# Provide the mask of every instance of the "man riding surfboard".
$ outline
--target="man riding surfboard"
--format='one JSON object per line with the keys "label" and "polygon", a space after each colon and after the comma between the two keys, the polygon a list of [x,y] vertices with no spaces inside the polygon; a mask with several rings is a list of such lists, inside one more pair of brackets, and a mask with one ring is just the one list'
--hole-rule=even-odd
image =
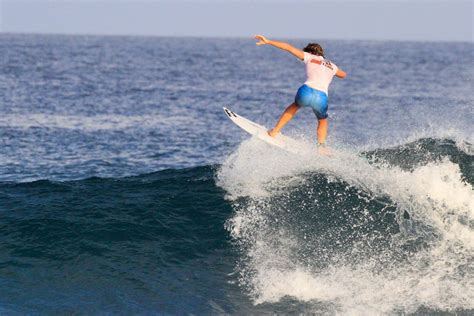
{"label": "man riding surfboard", "polygon": [[268,131],[269,136],[275,137],[279,132],[293,117],[301,107],[310,107],[316,115],[318,121],[317,130],[317,135],[318,145],[324,146],[326,139],[328,124],[327,120],[328,116],[327,112],[328,108],[328,88],[334,75],[340,78],[345,78],[347,74],[325,57],[323,49],[318,43],[310,43],[302,50],[294,47],[288,43],[270,40],[261,35],[254,36],[258,41],[255,45],[270,45],[290,53],[306,64],[306,80],[303,85],[299,88],[295,98],[295,101],[286,108],[274,128]]}

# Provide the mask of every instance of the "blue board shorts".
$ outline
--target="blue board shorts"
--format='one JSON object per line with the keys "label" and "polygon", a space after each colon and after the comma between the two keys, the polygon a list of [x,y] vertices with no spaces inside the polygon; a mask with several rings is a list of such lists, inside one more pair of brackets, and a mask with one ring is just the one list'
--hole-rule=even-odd
{"label": "blue board shorts", "polygon": [[308,107],[312,108],[313,112],[314,112],[318,119],[326,119],[328,116],[327,112],[328,108],[328,97],[326,93],[312,88],[305,84],[299,88],[297,93],[295,99],[296,104],[301,107]]}

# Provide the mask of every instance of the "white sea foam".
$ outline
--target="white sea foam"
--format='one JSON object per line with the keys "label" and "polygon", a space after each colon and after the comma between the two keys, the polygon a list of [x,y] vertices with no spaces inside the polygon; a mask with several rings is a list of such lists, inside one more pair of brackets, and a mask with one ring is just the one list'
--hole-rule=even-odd
{"label": "white sea foam", "polygon": [[[474,309],[474,279],[472,262],[474,250],[474,192],[472,186],[464,181],[458,165],[446,159],[416,167],[412,172],[388,165],[373,165],[349,150],[339,150],[331,158],[312,155],[292,155],[264,145],[255,138],[243,143],[223,164],[218,175],[218,184],[226,190],[230,199],[246,196],[249,202],[245,205],[235,205],[236,213],[228,222],[228,228],[234,238],[246,244],[243,249],[245,262],[241,272],[243,284],[247,285],[255,303],[276,302],[287,296],[303,301],[331,304],[334,312],[359,315],[392,313],[396,311],[413,312],[422,306],[441,310]],[[346,182],[375,197],[382,196],[388,197],[400,210],[407,210],[411,215],[412,221],[430,229],[434,238],[428,239],[429,245],[413,254],[406,260],[381,270],[373,269],[373,259],[384,254],[368,253],[366,262],[351,262],[351,257],[342,257],[339,264],[323,269],[302,265],[294,258],[295,250],[304,246],[303,241],[282,230],[276,234],[267,219],[279,205],[271,204],[269,197],[276,195],[304,181],[303,173],[318,172]],[[405,240],[416,239],[423,231],[405,232],[401,224],[400,238]]]}
{"label": "white sea foam", "polygon": [[470,128],[462,130],[462,128],[455,128],[437,129],[433,127],[431,129],[413,130],[409,136],[401,138],[395,138],[388,139],[382,142],[374,141],[360,147],[361,150],[373,150],[381,147],[386,148],[391,148],[404,145],[405,144],[419,141],[420,139],[424,139],[453,140],[458,149],[469,155],[474,155],[474,131]]}
{"label": "white sea foam", "polygon": [[155,128],[160,125],[164,125],[175,126],[179,124],[189,124],[189,119],[182,116],[173,116],[156,114],[140,115],[129,115],[107,114],[91,116],[69,115],[47,114],[37,113],[39,114],[7,114],[0,116],[0,127],[28,128],[35,127],[50,128],[69,129],[85,131],[116,130],[120,130],[137,127],[142,128],[146,127]]}

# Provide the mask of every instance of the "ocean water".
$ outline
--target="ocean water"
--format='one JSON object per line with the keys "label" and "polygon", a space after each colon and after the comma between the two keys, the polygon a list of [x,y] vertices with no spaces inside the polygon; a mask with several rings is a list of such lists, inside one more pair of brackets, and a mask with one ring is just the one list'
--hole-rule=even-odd
{"label": "ocean water", "polygon": [[[0,313],[5,314],[295,314],[302,313],[368,315],[393,314],[474,314],[474,86],[474,43],[391,42],[321,40],[329,58],[349,74],[345,80],[335,78],[330,90],[330,126],[328,143],[337,154],[329,158],[310,153],[295,155],[272,147],[242,132],[225,117],[222,106],[271,127],[305,78],[302,64],[292,57],[271,47],[256,47],[252,39],[228,39],[22,35],[0,34]],[[283,132],[309,145],[315,142],[315,119],[311,111],[301,110]],[[291,40],[301,48],[308,40]]]}

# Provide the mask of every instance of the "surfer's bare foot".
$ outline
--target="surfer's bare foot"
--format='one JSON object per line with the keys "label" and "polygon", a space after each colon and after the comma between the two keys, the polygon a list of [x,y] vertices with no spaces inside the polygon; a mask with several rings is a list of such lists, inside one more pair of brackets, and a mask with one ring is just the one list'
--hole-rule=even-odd
{"label": "surfer's bare foot", "polygon": [[329,149],[323,145],[319,145],[318,148],[318,154],[326,156],[331,156],[331,153]]}
{"label": "surfer's bare foot", "polygon": [[270,137],[274,137],[279,133],[277,132],[272,129],[272,130],[267,131],[267,132]]}

